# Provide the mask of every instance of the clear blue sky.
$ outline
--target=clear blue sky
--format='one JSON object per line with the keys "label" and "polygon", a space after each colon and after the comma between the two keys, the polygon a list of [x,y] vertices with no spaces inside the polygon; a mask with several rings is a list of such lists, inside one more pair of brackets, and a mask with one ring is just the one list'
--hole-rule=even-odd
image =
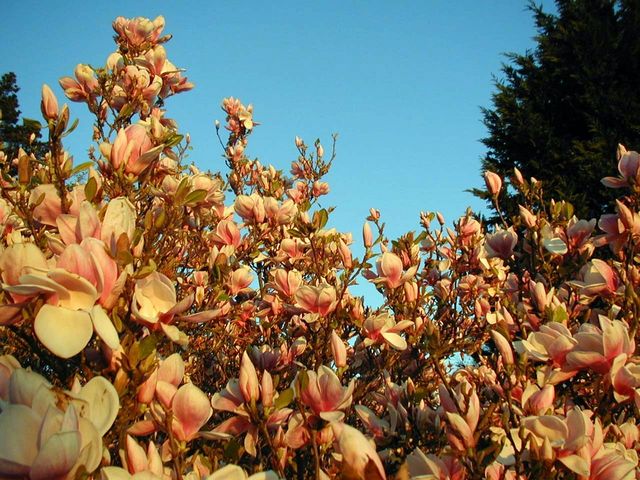
{"label": "clear blue sky", "polygon": [[[319,137],[328,148],[332,132],[339,133],[337,161],[328,179],[333,190],[323,204],[338,206],[331,224],[343,231],[352,231],[359,244],[361,226],[370,206],[380,209],[392,236],[417,228],[419,211],[441,210],[451,222],[470,206],[479,210],[484,205],[464,190],[482,184],[479,170],[484,148],[479,141],[485,134],[479,107],[491,105],[492,74],[499,74],[504,51],[520,52],[533,48],[534,24],[524,0],[320,1],[242,2],[184,1],[92,2],[88,1],[46,2],[29,0],[8,2],[3,11],[6,31],[0,49],[0,72],[15,71],[21,88],[19,98],[23,115],[39,119],[40,86],[45,82],[53,87],[61,102],[65,100],[57,81],[60,76],[71,75],[77,62],[102,65],[113,48],[111,21],[117,16],[166,16],[165,33],[174,34],[167,46],[168,58],[176,65],[187,69],[187,76],[197,88],[168,100],[168,115],[178,121],[183,133],[190,132],[194,149],[191,158],[201,169],[224,170],[221,151],[214,134],[214,119],[225,120],[219,107],[222,97],[234,96],[254,105],[254,118],[263,124],[256,129],[249,146],[248,155],[287,170],[296,153],[293,137],[300,136],[310,144]],[[79,117],[81,124],[67,144],[78,163],[84,161],[90,138],[90,121],[81,105],[69,102],[73,117]],[[553,8],[553,1],[544,1],[547,10]]]}

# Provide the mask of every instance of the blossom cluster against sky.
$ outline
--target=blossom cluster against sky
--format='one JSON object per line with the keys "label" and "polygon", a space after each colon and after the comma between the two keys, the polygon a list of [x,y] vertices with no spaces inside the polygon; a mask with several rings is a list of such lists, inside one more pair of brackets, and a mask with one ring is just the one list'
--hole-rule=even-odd
{"label": "blossom cluster against sky", "polygon": [[[23,115],[38,118],[41,83],[48,83],[63,101],[57,78],[71,74],[77,62],[101,66],[113,48],[111,23],[116,16],[166,16],[166,32],[175,36],[167,45],[168,56],[197,87],[167,102],[168,115],[178,121],[182,132],[191,134],[193,149],[190,158],[200,169],[223,170],[222,149],[215,136],[214,119],[225,120],[219,106],[222,98],[231,95],[255,106],[254,118],[261,123],[250,140],[248,155],[287,170],[296,156],[294,141],[296,134],[310,144],[319,137],[329,152],[332,132],[338,133],[337,159],[328,179],[332,190],[322,206],[338,206],[329,224],[360,238],[360,228],[370,206],[380,210],[392,236],[418,227],[419,211],[440,210],[450,222],[462,214],[468,205],[479,211],[484,204],[463,190],[481,185],[480,160],[485,148],[479,141],[485,134],[479,107],[491,105],[492,75],[499,74],[504,52],[523,52],[534,47],[534,23],[525,1],[503,0],[414,1],[320,2],[301,1],[189,2],[141,1],[131,2],[43,2],[28,0],[6,4],[3,12],[5,25],[13,25],[0,46],[0,72],[15,71],[21,90],[19,94]],[[80,104],[71,104],[72,116],[80,118],[80,125],[67,144],[77,162],[85,161],[90,135],[90,120]],[[545,9],[553,8],[553,2],[545,1]]]}

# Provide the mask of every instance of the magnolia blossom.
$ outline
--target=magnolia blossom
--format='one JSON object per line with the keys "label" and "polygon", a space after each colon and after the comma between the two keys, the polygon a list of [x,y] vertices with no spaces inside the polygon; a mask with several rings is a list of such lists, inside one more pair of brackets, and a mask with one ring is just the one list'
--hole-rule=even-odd
{"label": "magnolia blossom", "polygon": [[119,238],[124,234],[130,244],[133,239],[136,226],[136,218],[137,214],[134,205],[125,197],[117,197],[110,200],[106,209],[100,232],[100,237],[109,248],[112,253],[117,252],[117,246]]}
{"label": "magnolia blossom", "polygon": [[367,318],[363,324],[364,336],[366,337],[364,341],[364,345],[370,345],[382,342],[386,343],[398,350],[405,350],[407,346],[406,340],[399,335],[400,332],[414,325],[412,321],[408,320],[403,320],[397,323],[393,317],[387,313],[381,313]]}
{"label": "magnolia blossom", "polygon": [[302,277],[301,273],[296,270],[287,271],[283,269],[277,269],[272,272],[274,280],[274,286],[283,296],[288,297],[294,296],[303,283]]}
{"label": "magnolia blossom", "polygon": [[57,120],[58,116],[58,103],[56,98],[53,92],[49,86],[43,83],[42,90],[41,110],[45,119],[50,120]]}
{"label": "magnolia blossom", "polygon": [[631,185],[635,185],[639,183],[640,175],[640,155],[634,151],[627,151],[625,147],[621,145],[618,145],[618,168],[620,175],[619,177],[606,177],[601,181],[604,185],[610,188],[621,188]]}
{"label": "magnolia blossom", "polygon": [[255,192],[249,196],[245,195],[237,195],[234,205],[235,212],[246,221],[261,223],[265,220],[266,214],[264,202],[263,198],[257,194]]}
{"label": "magnolia blossom", "polygon": [[280,477],[272,470],[257,473],[250,476],[240,467],[236,465],[231,464],[223,467],[217,470],[213,473],[205,478],[204,480],[279,480]]}
{"label": "magnolia blossom", "polygon": [[497,196],[500,191],[502,187],[502,180],[500,176],[495,173],[487,170],[484,174],[485,184],[486,182],[487,189],[492,196]]}
{"label": "magnolia blossom", "polygon": [[58,402],[48,383],[39,375],[17,367],[9,378],[8,396],[0,414],[0,478],[27,477],[34,480],[55,478],[64,479],[74,479],[79,470],[83,469],[90,473],[98,467],[102,459],[102,437],[111,427],[119,409],[118,396],[113,386],[103,377],[96,377],[83,387],[77,387],[77,393],[70,392],[70,401]]}
{"label": "magnolia blossom", "polygon": [[342,455],[342,469],[344,478],[349,478],[365,480],[373,479],[385,480],[386,476],[383,464],[378,455],[375,448],[360,431],[346,424],[339,422],[332,422],[331,427],[336,440],[337,446],[339,451]]}
{"label": "magnolia blossom", "polygon": [[514,248],[519,238],[511,226],[509,229],[505,230],[499,229],[494,233],[486,237],[485,249],[489,258],[498,257],[507,260],[512,257]]}
{"label": "magnolia blossom", "polygon": [[74,72],[75,74],[75,79],[71,77],[64,77],[59,80],[59,83],[65,92],[65,94],[70,100],[78,102],[87,101],[95,97],[96,94],[99,89],[99,83],[93,70],[90,66],[82,64],[78,64]]}
{"label": "magnolia blossom", "polygon": [[[342,387],[340,380],[330,368],[323,365],[319,368],[317,373],[309,370],[304,373],[298,375],[294,381],[297,395],[303,403],[309,407],[318,415],[323,419],[329,421],[342,419],[344,415],[340,410],[347,408],[351,404],[353,391],[355,386],[353,379],[347,387]],[[307,381],[302,380],[301,375],[306,375]]]}
{"label": "magnolia blossom", "polygon": [[465,477],[465,472],[459,461],[454,456],[448,456],[440,458],[432,454],[426,455],[417,447],[411,454],[407,456],[407,464],[411,478],[421,479],[423,478],[432,479],[440,479],[463,480]]}
{"label": "magnolia blossom", "polygon": [[581,269],[579,276],[580,280],[576,280],[570,283],[580,288],[581,294],[590,296],[596,294],[603,294],[608,296],[616,294],[619,284],[619,280],[614,270],[604,261],[597,259],[593,259]]}
{"label": "magnolia blossom", "polygon": [[[120,289],[116,287],[117,268],[113,260],[104,251],[104,245],[97,239],[87,238],[80,244],[69,245],[58,258],[56,268],[36,270],[32,269],[26,274],[20,276],[18,285],[5,287],[6,291],[26,296],[45,295],[48,303],[40,308],[34,322],[34,330],[39,340],[54,354],[63,358],[69,358],[80,352],[88,344],[94,330],[109,347],[115,349],[119,344],[119,337],[110,319],[98,302],[108,306],[119,294]],[[75,335],[68,335],[68,331],[73,331]]]}
{"label": "magnolia blossom", "polygon": [[393,289],[399,287],[405,282],[413,278],[417,270],[417,266],[412,266],[405,273],[403,270],[403,264],[401,259],[393,253],[389,252],[384,252],[376,263],[376,267],[378,274],[377,278],[372,279],[372,282],[385,285],[388,288]]}
{"label": "magnolia blossom", "polygon": [[309,312],[325,316],[332,312],[337,306],[336,292],[334,287],[328,285],[314,286],[304,285],[297,290],[295,294],[296,304],[300,307]]}
{"label": "magnolia blossom", "polygon": [[125,444],[126,464],[127,469],[112,466],[102,468],[100,472],[102,480],[117,480],[130,479],[135,480],[138,473],[138,478],[143,476],[147,479],[152,480],[168,480],[171,478],[163,465],[161,456],[153,441],[149,442],[146,452],[130,435],[127,435]]}
{"label": "magnolia blossom", "polygon": [[626,324],[619,320],[611,320],[601,314],[600,319],[600,328],[590,324],[583,324],[578,332],[574,337],[576,344],[566,356],[566,361],[568,368],[577,370],[589,368],[604,375],[609,372],[614,361],[619,355],[631,356],[635,350],[635,342],[630,338]]}
{"label": "magnolia blossom", "polygon": [[[465,380],[454,389],[452,396],[442,383],[439,386],[439,395],[442,408],[448,421],[447,437],[451,445],[458,450],[464,451],[468,448],[474,448],[476,444],[476,439],[474,434],[478,424],[480,412],[480,404],[478,395],[474,386]],[[461,406],[464,410],[462,411],[458,410]]]}
{"label": "magnolia blossom", "polygon": [[139,321],[153,330],[161,330],[173,341],[180,344],[188,344],[188,337],[176,327],[171,324],[176,314],[183,312],[191,305],[193,297],[187,297],[178,304],[175,289],[171,280],[161,273],[155,271],[145,277],[136,281],[131,308],[133,316]]}
{"label": "magnolia blossom", "polygon": [[157,42],[165,25],[165,20],[163,16],[159,16],[152,20],[142,17],[127,19],[123,17],[117,17],[112,25],[121,40],[132,46],[137,47],[147,42],[153,44]]}
{"label": "magnolia blossom", "polygon": [[101,152],[108,158],[111,165],[115,170],[123,169],[125,173],[138,176],[152,164],[158,157],[163,147],[162,145],[154,147],[153,143],[145,127],[139,124],[134,124],[125,128],[121,128],[118,132],[116,139],[113,144],[103,143],[101,146]]}

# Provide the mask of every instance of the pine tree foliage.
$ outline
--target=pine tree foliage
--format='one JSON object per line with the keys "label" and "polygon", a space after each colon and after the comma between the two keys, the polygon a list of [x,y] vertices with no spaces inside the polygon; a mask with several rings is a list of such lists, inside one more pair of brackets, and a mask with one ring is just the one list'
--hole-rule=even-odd
{"label": "pine tree foliage", "polygon": [[[19,108],[19,103],[17,94],[20,89],[17,83],[17,79],[15,73],[9,72],[2,75],[0,79],[0,141],[3,145],[3,150],[7,156],[8,161],[17,158],[20,147],[27,153],[38,153],[43,154],[46,149],[46,145],[39,141],[41,136],[39,123],[22,118],[22,122],[20,123],[21,112]],[[31,137],[32,135],[36,135],[32,141]]]}
{"label": "pine tree foliage", "polygon": [[[614,171],[616,163],[616,148],[619,143],[633,149],[640,149],[640,0],[556,0],[557,14],[546,13],[541,6],[530,4],[538,32],[536,50],[522,54],[507,54],[508,62],[502,66],[502,78],[496,78],[491,108],[483,109],[483,120],[489,135],[482,140],[488,150],[482,162],[483,171],[492,171],[509,178],[516,166],[526,178],[533,177],[543,181],[547,197],[571,202],[580,218],[595,218],[608,209],[615,192],[602,187],[598,180]],[[506,191],[500,201],[501,207],[508,216],[517,213],[517,199]],[[482,197],[478,190],[473,192]]]}

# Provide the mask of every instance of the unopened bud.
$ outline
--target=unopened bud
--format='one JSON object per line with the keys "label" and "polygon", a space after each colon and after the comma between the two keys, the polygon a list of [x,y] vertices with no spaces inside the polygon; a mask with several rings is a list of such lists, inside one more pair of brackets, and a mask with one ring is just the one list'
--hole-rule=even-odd
{"label": "unopened bud", "polygon": [[365,222],[363,226],[363,236],[364,246],[367,248],[371,248],[373,244],[373,235],[371,229],[371,228],[368,222]]}
{"label": "unopened bud", "polygon": [[485,182],[488,190],[490,194],[494,197],[498,195],[502,187],[502,180],[499,175],[495,173],[490,171],[486,171],[484,175]]}
{"label": "unopened bud", "polygon": [[347,352],[344,343],[334,330],[333,330],[331,334],[331,338],[330,342],[333,356],[336,367],[341,368],[346,366],[347,362]]}
{"label": "unopened bud", "polygon": [[525,183],[522,174],[518,168],[516,167],[514,167],[514,176],[513,178],[518,185],[522,185]]}
{"label": "unopened bud", "polygon": [[297,148],[302,148],[304,144],[302,139],[300,137],[296,136],[295,139],[295,144]]}
{"label": "unopened bud", "polygon": [[42,90],[41,109],[43,116],[46,120],[56,120],[58,116],[58,103],[56,97],[51,89],[48,85],[44,84],[43,83]]}
{"label": "unopened bud", "polygon": [[322,158],[324,155],[324,150],[323,146],[319,143],[318,143],[316,148],[317,150],[317,156],[318,158]]}
{"label": "unopened bud", "polygon": [[30,160],[29,155],[24,154],[19,157],[18,164],[18,177],[19,183],[24,185],[28,183],[30,179],[31,175]]}

